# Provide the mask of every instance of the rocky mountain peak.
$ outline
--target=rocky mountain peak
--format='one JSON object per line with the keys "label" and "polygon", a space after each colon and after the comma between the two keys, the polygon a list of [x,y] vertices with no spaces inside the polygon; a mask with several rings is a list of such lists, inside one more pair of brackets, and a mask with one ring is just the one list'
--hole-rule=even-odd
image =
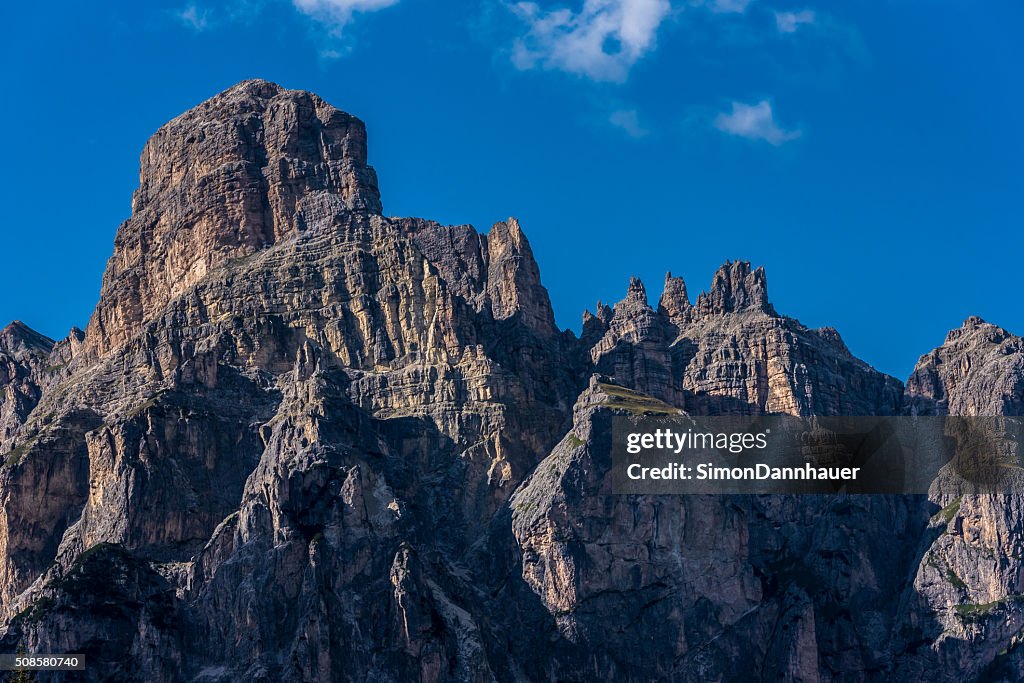
{"label": "rocky mountain peak", "polygon": [[973,337],[980,335],[990,343],[999,343],[1012,336],[1008,331],[990,323],[978,316],[969,316],[962,324],[960,328],[950,330],[947,334],[944,345],[953,347],[959,343],[966,343],[970,344]]}
{"label": "rocky mountain peak", "polygon": [[627,291],[627,299],[632,300],[641,301],[646,304],[647,300],[646,290],[641,280],[635,276],[631,276]]}
{"label": "rocky mountain peak", "polygon": [[753,311],[775,316],[776,314],[768,299],[766,274],[762,266],[752,270],[750,262],[746,261],[727,262],[715,273],[709,292],[702,292],[698,297],[695,307],[701,316]]}
{"label": "rocky mountain peak", "polygon": [[141,157],[140,186],[133,198],[133,212],[138,213],[154,202],[165,204],[180,197],[183,184],[199,188],[217,180],[231,183],[232,200],[243,203],[252,190],[264,190],[271,209],[258,222],[253,215],[251,229],[272,241],[299,228],[289,210],[295,211],[294,202],[308,191],[327,190],[339,194],[348,209],[380,213],[381,207],[375,172],[368,166],[365,125],[357,118],[330,105],[314,94],[299,90],[290,90],[263,80],[247,80],[233,86],[165,124],[147,141]]}
{"label": "rocky mountain peak", "polygon": [[27,325],[19,320],[15,320],[0,331],[0,353],[5,353],[18,359],[29,353],[48,354],[54,345],[54,341],[32,329]]}
{"label": "rocky mountain peak", "polygon": [[813,330],[817,335],[829,343],[838,353],[849,356],[852,356],[840,334],[834,327],[826,326]]}
{"label": "rocky mountain peak", "polygon": [[639,325],[645,327],[650,325],[655,316],[655,312],[649,304],[645,287],[642,281],[635,276],[631,276],[627,289],[626,296],[612,307],[612,315],[608,323],[612,328],[617,328],[621,332],[627,329],[631,329]]}
{"label": "rocky mountain peak", "polygon": [[104,278],[100,302],[87,329],[88,347],[101,355],[123,343],[142,322],[150,320],[170,301],[219,266],[305,232],[330,229],[340,215],[352,212],[380,214],[381,206],[375,171],[367,164],[366,128],[359,119],[339,110],[309,92],[285,89],[267,81],[249,80],[228,89],[165,124],[147,141],[140,159],[140,185],[133,198],[132,216],[120,227]]}
{"label": "rocky mountain peak", "polygon": [[553,311],[547,291],[541,284],[539,269],[529,243],[516,218],[511,218],[493,225],[486,237],[486,248],[488,265],[487,288],[495,319],[507,319],[518,313],[526,325],[544,336],[550,336],[557,333]]}
{"label": "rocky mountain peak", "polygon": [[906,411],[916,414],[993,415],[1024,415],[1024,339],[1013,334],[976,316],[970,316],[960,327],[949,332],[943,345],[921,357],[906,385]]}
{"label": "rocky mountain peak", "polygon": [[640,278],[631,277],[625,297],[611,308],[598,303],[597,316],[585,315],[582,340],[588,349],[594,367],[603,374],[627,386],[671,402],[679,397],[671,381],[671,362],[668,346],[674,336],[674,331],[663,315],[653,310],[648,302],[646,290]]}
{"label": "rocky mountain peak", "polygon": [[[382,216],[361,122],[309,94],[248,80],[166,124],[147,145],[133,215],[120,229],[88,335],[76,329],[56,343],[16,322],[0,331],[0,639],[5,652],[79,652],[91,661],[82,680],[217,681],[282,680],[475,681],[564,680],[828,680],[961,681],[964,663],[976,670],[1021,654],[1022,511],[1017,498],[927,501],[921,496],[621,496],[612,494],[613,419],[633,415],[894,415],[904,406],[904,385],[853,357],[834,328],[809,329],[769,305],[764,270],[727,262],[692,307],[682,279],[668,275],[656,312],[640,279],[631,279],[621,302],[585,314],[582,339],[558,333],[530,244],[512,217],[483,234],[471,226]],[[1020,415],[1024,410],[1024,340],[973,317],[923,360],[906,390],[922,411]]]}
{"label": "rocky mountain peak", "polygon": [[582,319],[582,329],[581,340],[587,350],[593,347],[596,342],[602,338],[607,331],[613,316],[613,309],[599,300],[596,305],[595,313],[591,313],[589,309],[584,311]]}
{"label": "rocky mountain peak", "polygon": [[409,238],[419,251],[444,279],[448,288],[478,311],[489,310],[492,317],[500,321],[515,318],[546,338],[557,333],[549,297],[540,280],[540,272],[529,243],[517,220],[513,217],[495,224],[487,234],[480,233],[471,225],[445,226],[433,221],[417,218],[386,219],[401,231],[402,235]]}
{"label": "rocky mountain peak", "polygon": [[687,319],[690,313],[692,306],[689,300],[685,283],[682,277],[673,277],[669,271],[666,275],[663,292],[659,301],[658,312],[672,319],[681,321]]}

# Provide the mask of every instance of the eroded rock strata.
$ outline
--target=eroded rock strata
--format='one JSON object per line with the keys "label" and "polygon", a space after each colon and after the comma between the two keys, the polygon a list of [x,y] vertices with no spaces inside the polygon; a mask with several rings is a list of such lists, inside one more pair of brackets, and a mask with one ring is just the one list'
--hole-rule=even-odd
{"label": "eroded rock strata", "polygon": [[486,232],[414,218],[385,218],[361,122],[311,94],[248,80],[169,122],[145,145],[132,215],[119,230],[89,327],[55,343],[17,322],[0,332],[0,622],[4,651],[85,653],[89,667],[77,680],[216,681],[742,681],[1017,680],[1024,672],[1019,642],[1024,624],[1024,515],[1020,496],[688,496],[615,496],[609,487],[611,417],[647,404],[699,414],[890,415],[902,414],[1020,415],[1024,404],[1024,342],[973,317],[921,361],[906,386],[852,356],[834,329],[810,329],[774,310],[764,270],[727,262],[692,304],[682,278],[668,276],[655,309],[641,281],[630,282],[623,301],[585,313],[581,337],[558,329],[528,241],[514,218]]}

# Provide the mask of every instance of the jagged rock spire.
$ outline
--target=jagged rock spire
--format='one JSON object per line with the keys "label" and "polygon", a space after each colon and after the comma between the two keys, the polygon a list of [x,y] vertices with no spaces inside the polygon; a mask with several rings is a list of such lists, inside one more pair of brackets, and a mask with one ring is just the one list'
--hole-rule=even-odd
{"label": "jagged rock spire", "polygon": [[709,291],[698,296],[695,307],[701,315],[710,315],[748,311],[758,311],[772,316],[776,314],[768,299],[766,275],[763,266],[751,271],[751,264],[747,261],[727,262],[715,273]]}
{"label": "jagged rock spire", "polygon": [[486,236],[486,256],[488,264],[487,287],[495,319],[507,319],[518,313],[526,325],[545,336],[557,333],[553,311],[547,291],[541,283],[539,270],[530,245],[516,218],[510,218],[494,225]]}
{"label": "jagged rock spire", "polygon": [[682,277],[673,277],[671,272],[667,272],[665,280],[664,289],[659,301],[658,312],[675,320],[682,320],[688,318],[692,306],[689,300],[685,283]]}
{"label": "jagged rock spire", "polygon": [[627,291],[627,299],[641,301],[645,303],[647,302],[646,290],[641,280],[635,276],[631,276]]}

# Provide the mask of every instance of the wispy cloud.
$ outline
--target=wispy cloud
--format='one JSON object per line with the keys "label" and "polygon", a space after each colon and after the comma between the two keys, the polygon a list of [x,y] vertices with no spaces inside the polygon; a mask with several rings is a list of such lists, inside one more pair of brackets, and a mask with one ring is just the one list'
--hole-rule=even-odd
{"label": "wispy cloud", "polygon": [[197,33],[216,31],[232,25],[247,26],[259,21],[266,5],[273,0],[221,0],[215,3],[208,0],[195,0],[187,2],[181,9],[166,12],[174,20]]}
{"label": "wispy cloud", "polygon": [[638,60],[654,48],[657,30],[672,9],[668,0],[584,0],[579,12],[564,8],[544,12],[535,2],[519,2],[512,6],[513,11],[528,27],[527,34],[516,40],[513,49],[513,62],[518,69],[526,70],[538,67],[565,71],[600,81],[625,81],[629,71]]}
{"label": "wispy cloud", "polygon": [[197,32],[205,30],[209,26],[208,11],[199,8],[194,4],[189,4],[182,10],[176,13],[177,18],[185,25]]}
{"label": "wispy cloud", "polygon": [[798,12],[786,11],[774,13],[777,28],[780,33],[795,33],[801,26],[814,24],[816,20],[815,12],[811,10],[803,10]]}
{"label": "wispy cloud", "polygon": [[350,22],[355,14],[375,11],[398,4],[399,0],[293,0],[294,6],[302,12],[330,26],[337,31]]}
{"label": "wispy cloud", "polygon": [[690,4],[695,6],[704,7],[715,13],[724,14],[744,14],[753,0],[691,0]]}
{"label": "wispy cloud", "polygon": [[762,100],[756,104],[750,105],[733,101],[730,113],[719,113],[714,122],[715,127],[724,132],[749,139],[764,141],[776,146],[795,139],[801,135],[800,130],[786,130],[780,127],[775,121],[771,104],[768,100]]}
{"label": "wispy cloud", "polygon": [[640,124],[638,114],[635,109],[622,109],[612,112],[608,119],[610,123],[626,132],[630,137],[637,138],[641,138],[648,135],[650,131]]}

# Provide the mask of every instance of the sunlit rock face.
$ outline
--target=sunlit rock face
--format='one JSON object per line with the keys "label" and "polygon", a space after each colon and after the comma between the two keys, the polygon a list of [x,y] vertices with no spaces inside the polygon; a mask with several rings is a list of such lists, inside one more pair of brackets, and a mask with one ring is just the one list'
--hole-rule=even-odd
{"label": "sunlit rock face", "polygon": [[1021,515],[1017,497],[747,496],[616,496],[610,490],[610,425],[622,394],[697,414],[1021,414],[1021,339],[974,319],[919,364],[907,387],[853,357],[833,328],[812,330],[774,310],[764,271],[745,262],[726,263],[692,303],[683,278],[668,276],[656,307],[639,279],[629,282],[623,301],[585,313],[581,336],[558,329],[529,242],[515,218],[498,222],[488,231],[384,215],[362,123],[311,94],[247,80],[164,125],[145,146],[132,216],[120,227],[91,324],[54,343],[17,322],[0,332],[0,626],[4,651],[85,653],[89,665],[83,680],[248,681],[951,680],[1019,670]]}
{"label": "sunlit rock face", "polygon": [[123,344],[161,309],[203,279],[213,269],[299,235],[309,227],[332,222],[351,211],[380,214],[381,207],[375,172],[368,166],[364,123],[307,92],[287,90],[265,81],[244,81],[164,125],[147,143],[141,156],[140,185],[133,198],[131,218],[120,227],[104,278],[101,299],[87,331],[87,347],[101,355]]}

